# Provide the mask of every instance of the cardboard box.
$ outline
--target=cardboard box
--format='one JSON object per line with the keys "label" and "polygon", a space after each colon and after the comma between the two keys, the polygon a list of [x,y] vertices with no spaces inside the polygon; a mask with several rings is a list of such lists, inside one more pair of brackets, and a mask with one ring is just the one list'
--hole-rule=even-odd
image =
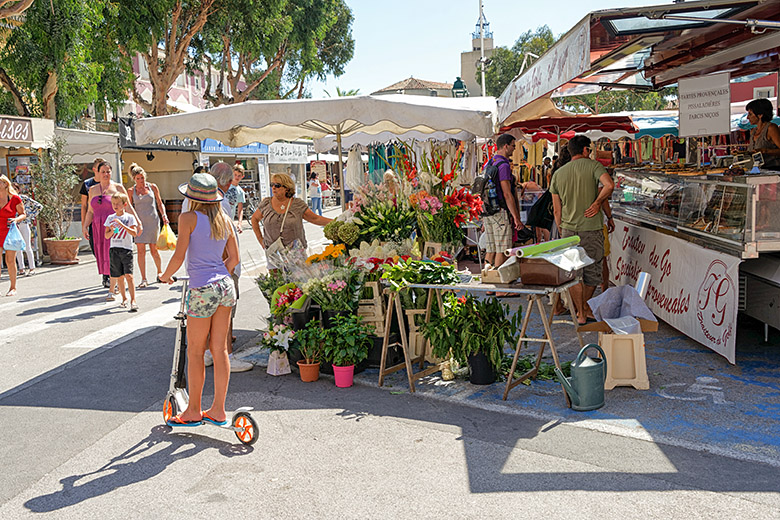
{"label": "cardboard box", "polygon": [[544,259],[536,258],[521,258],[519,264],[519,268],[521,282],[525,285],[533,285],[556,286],[565,283],[574,279],[575,275],[575,271],[565,271]]}
{"label": "cardboard box", "polygon": [[[603,321],[588,323],[579,326],[577,330],[580,332],[593,332],[612,333],[612,330],[607,323]],[[644,319],[638,319],[642,332],[654,332],[658,330],[658,322]]]}

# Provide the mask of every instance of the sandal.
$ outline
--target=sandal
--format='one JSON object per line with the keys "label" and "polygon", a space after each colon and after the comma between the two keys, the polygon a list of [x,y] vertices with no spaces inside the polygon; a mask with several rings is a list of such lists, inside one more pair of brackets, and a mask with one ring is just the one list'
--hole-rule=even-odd
{"label": "sandal", "polygon": [[106,296],[105,301],[110,302],[111,302],[115,301],[115,297],[113,293],[109,292],[110,293]]}
{"label": "sandal", "polygon": [[146,288],[148,287],[148,283],[146,279],[143,279],[141,283],[136,287],[139,289]]}
{"label": "sandal", "polygon": [[130,305],[130,311],[128,312],[138,312],[138,306],[136,302],[132,302]]}
{"label": "sandal", "polygon": [[31,276],[35,274],[35,269],[30,269],[29,271],[28,269],[26,276]]}
{"label": "sandal", "polygon": [[127,300],[125,300],[121,302],[120,307],[125,308],[127,307],[127,302],[128,304]]}
{"label": "sandal", "polygon": [[8,297],[16,296],[17,292],[16,289],[10,289],[5,296]]}

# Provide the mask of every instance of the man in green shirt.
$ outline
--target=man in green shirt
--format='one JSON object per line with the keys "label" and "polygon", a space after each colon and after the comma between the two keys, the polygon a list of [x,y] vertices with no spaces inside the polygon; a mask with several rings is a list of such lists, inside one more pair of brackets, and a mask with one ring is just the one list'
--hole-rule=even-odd
{"label": "man in green shirt", "polygon": [[[602,263],[604,259],[604,242],[602,205],[607,202],[614,188],[614,183],[602,164],[589,158],[591,150],[591,141],[587,136],[577,135],[569,141],[568,148],[572,157],[571,161],[556,171],[552,178],[550,190],[552,198],[555,221],[563,238],[576,235],[580,237],[580,245],[596,263],[584,268],[582,272],[583,282],[573,287],[571,292],[577,312],[578,322],[583,325],[593,314],[585,303],[592,297],[596,286],[602,283]],[[608,226],[611,231],[615,227],[609,214]]]}

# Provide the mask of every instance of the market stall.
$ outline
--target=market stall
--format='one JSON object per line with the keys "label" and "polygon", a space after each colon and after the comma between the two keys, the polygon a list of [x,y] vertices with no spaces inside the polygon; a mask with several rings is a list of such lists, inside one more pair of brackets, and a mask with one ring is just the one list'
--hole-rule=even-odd
{"label": "market stall", "polygon": [[[495,125],[495,99],[490,97],[480,98],[434,98],[418,96],[385,95],[381,96],[359,96],[312,100],[252,101],[211,109],[192,114],[180,114],[135,120],[135,131],[139,142],[151,142],[167,136],[204,137],[216,139],[230,146],[242,146],[252,142],[271,143],[281,140],[290,141],[301,138],[336,137],[338,155],[341,156],[343,138],[358,132],[373,134],[388,132],[400,134],[410,131],[418,131],[424,133],[443,132],[455,135],[464,131],[483,137],[492,137]],[[339,171],[344,170],[340,159]]]}
{"label": "market stall", "polygon": [[[751,310],[751,302],[760,300],[745,280],[751,277],[764,286],[778,287],[775,271],[769,277],[771,253],[780,251],[776,203],[777,175],[761,168],[761,157],[735,158],[730,164],[704,167],[700,145],[691,163],[685,165],[667,164],[665,155],[658,163],[615,168],[616,186],[612,202],[617,224],[611,239],[611,282],[620,285],[633,284],[642,270],[653,276],[646,301],[656,315],[735,363],[737,315],[741,309],[754,316],[774,314],[772,324],[780,324],[773,302],[763,298],[764,311]],[[530,102],[547,94],[555,97],[596,92],[603,88],[656,89],[679,82],[680,113],[679,137],[721,136],[730,133],[729,78],[780,69],[780,11],[776,2],[712,0],[658,6],[596,11],[589,14],[522,75],[516,78],[499,99],[499,120],[506,121]]]}

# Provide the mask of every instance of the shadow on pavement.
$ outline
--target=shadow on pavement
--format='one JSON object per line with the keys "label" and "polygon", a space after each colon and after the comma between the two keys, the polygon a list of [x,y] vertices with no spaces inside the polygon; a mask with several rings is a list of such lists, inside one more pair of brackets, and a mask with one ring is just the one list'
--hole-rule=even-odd
{"label": "shadow on pavement", "polygon": [[56,511],[111,492],[116,489],[149,479],[161,473],[172,463],[191,457],[205,450],[217,448],[221,454],[229,457],[248,454],[253,451],[252,447],[241,445],[234,445],[198,435],[178,433],[172,434],[169,427],[161,425],[153,428],[148,436],[98,469],[84,474],[74,475],[61,479],[62,489],[46,495],[42,495],[29,500],[24,504],[31,512],[42,513]]}

